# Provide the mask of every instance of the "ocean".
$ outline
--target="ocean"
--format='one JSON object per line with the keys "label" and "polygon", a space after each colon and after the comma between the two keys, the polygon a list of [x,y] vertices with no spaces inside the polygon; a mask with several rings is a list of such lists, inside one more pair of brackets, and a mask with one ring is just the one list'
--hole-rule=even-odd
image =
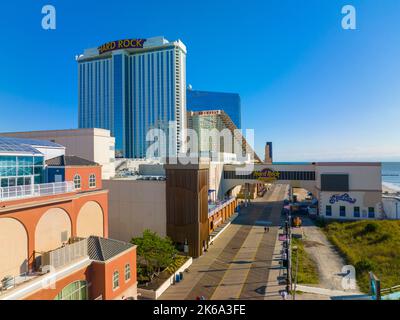
{"label": "ocean", "polygon": [[383,184],[390,188],[400,191],[400,163],[398,162],[383,162],[382,165],[382,178]]}

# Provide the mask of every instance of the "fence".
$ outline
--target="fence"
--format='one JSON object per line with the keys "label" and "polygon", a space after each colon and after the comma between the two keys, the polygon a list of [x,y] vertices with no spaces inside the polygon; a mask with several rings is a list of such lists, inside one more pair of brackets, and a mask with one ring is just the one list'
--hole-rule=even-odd
{"label": "fence", "polygon": [[41,267],[50,266],[56,269],[64,266],[80,258],[88,256],[87,245],[87,239],[84,239],[77,242],[67,245],[64,247],[48,252],[44,253],[41,257]]}
{"label": "fence", "polygon": [[227,206],[236,200],[235,199],[233,196],[232,198],[231,198],[227,200],[222,201],[216,204],[215,207],[209,208],[209,211],[208,216],[210,217],[212,216],[220,210]]}
{"label": "fence", "polygon": [[0,187],[0,201],[12,200],[32,197],[36,197],[52,195],[67,193],[75,191],[74,183],[71,181],[63,181],[65,182],[60,182],[44,184],[35,184],[22,186],[4,187]]}

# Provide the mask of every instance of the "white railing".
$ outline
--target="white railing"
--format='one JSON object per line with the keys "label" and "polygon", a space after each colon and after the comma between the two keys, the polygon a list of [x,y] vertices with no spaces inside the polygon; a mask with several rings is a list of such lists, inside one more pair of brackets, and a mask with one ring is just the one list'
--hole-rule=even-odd
{"label": "white railing", "polygon": [[30,274],[26,272],[17,276],[8,276],[2,279],[0,279],[0,296],[5,293],[21,284],[22,284],[36,277],[36,274]]}
{"label": "white railing", "polygon": [[58,249],[44,253],[41,257],[41,266],[43,267],[50,266],[56,269],[60,268],[77,260],[83,257],[87,257],[88,255],[87,243],[87,239],[82,239],[77,242],[70,244]]}
{"label": "white railing", "polygon": [[210,217],[217,213],[217,212],[230,204],[235,201],[235,198],[233,197],[227,200],[222,201],[216,204],[216,207],[214,207],[210,209],[209,210],[208,216]]}
{"label": "white railing", "polygon": [[0,277],[0,301],[2,295],[6,294],[24,284],[30,281],[41,278],[50,272],[54,272],[83,258],[88,258],[87,238],[80,238],[78,239],[70,239],[76,241],[63,247],[47,252],[42,253],[40,257],[40,265],[37,270],[24,273],[16,276],[10,275],[1,279]]}
{"label": "white railing", "polygon": [[60,182],[44,184],[37,184],[22,186],[4,187],[0,187],[0,201],[20,199],[34,197],[46,196],[67,193],[75,191],[74,183],[71,181],[66,181],[64,182]]}

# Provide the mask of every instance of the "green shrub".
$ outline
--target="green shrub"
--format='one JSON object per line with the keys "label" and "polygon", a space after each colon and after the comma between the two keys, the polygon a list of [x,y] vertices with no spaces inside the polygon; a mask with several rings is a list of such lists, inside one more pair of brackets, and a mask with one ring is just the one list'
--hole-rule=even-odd
{"label": "green shrub", "polygon": [[170,266],[174,261],[177,251],[174,246],[172,241],[168,237],[162,238],[155,233],[149,230],[145,230],[142,237],[132,238],[131,243],[137,245],[137,253],[138,257],[137,261],[138,265],[139,275],[142,280],[151,279],[157,275],[164,269]]}
{"label": "green shrub", "polygon": [[369,223],[365,226],[364,230],[365,234],[372,233],[376,232],[378,230],[378,226],[377,223]]}
{"label": "green shrub", "polygon": [[368,272],[371,271],[380,279],[382,288],[387,288],[400,284],[400,221],[357,221],[355,222],[333,222],[324,227],[323,230],[332,244],[336,247],[339,252],[345,259],[348,264],[353,265],[356,269],[357,282],[361,291],[365,292],[369,292],[369,277]]}
{"label": "green shrub", "polygon": [[[319,278],[317,266],[316,264],[305,250],[303,240],[299,238],[292,238],[292,246],[297,246],[297,250],[292,250],[292,268],[293,281],[295,280],[296,268],[297,261],[298,263],[297,283],[302,284],[319,284]],[[298,260],[296,259],[298,254]]]}
{"label": "green shrub", "polygon": [[355,264],[355,267],[356,271],[360,273],[372,271],[374,269],[374,265],[372,261],[370,259],[366,258],[363,258]]}

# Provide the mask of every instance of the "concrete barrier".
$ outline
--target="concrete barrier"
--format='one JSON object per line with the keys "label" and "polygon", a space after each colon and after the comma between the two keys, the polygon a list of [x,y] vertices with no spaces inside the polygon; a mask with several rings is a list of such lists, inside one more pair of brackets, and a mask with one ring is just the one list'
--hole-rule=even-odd
{"label": "concrete barrier", "polygon": [[[182,272],[189,268],[193,261],[194,260],[190,257],[182,266],[163,283],[159,288],[155,290],[150,290],[141,288],[137,288],[138,294],[141,298],[144,298],[154,300],[158,300],[158,299],[174,282],[175,277],[181,273]],[[185,281],[184,279],[181,281]]]}

